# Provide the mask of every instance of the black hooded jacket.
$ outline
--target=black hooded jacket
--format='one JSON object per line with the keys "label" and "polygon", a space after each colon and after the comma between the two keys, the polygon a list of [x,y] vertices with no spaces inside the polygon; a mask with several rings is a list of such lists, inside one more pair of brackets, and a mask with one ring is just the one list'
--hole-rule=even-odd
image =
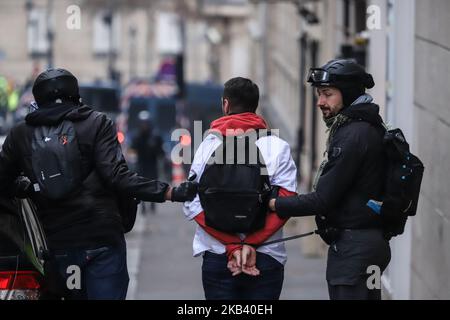
{"label": "black hooded jacket", "polygon": [[374,103],[351,105],[340,112],[352,119],[338,128],[331,140],[327,151],[329,159],[319,179],[315,192],[292,197],[279,198],[276,202],[277,214],[282,217],[315,215],[325,217],[328,225],[340,229],[358,229],[381,228],[380,217],[365,204],[371,199],[381,201],[383,190],[385,171],[385,158],[383,148],[383,138],[384,130],[381,124],[382,120],[379,114],[379,107]]}
{"label": "black hooded jacket", "polygon": [[36,204],[51,249],[66,249],[71,247],[92,248],[104,245],[112,245],[118,242],[122,237],[123,231],[118,206],[117,194],[132,196],[140,200],[159,202],[165,202],[164,196],[168,186],[164,183],[143,178],[130,171],[125,161],[118,141],[114,123],[103,114],[95,111],[86,106],[78,107],[64,104],[38,110],[28,115],[24,122],[20,123],[12,129],[5,141],[0,156],[0,193],[6,193],[17,176],[22,173],[35,183],[31,160],[31,143],[34,126],[45,125],[54,125],[65,119],[71,120],[74,124],[82,160],[81,168],[85,178],[82,188],[67,199],[61,200],[49,200],[36,192],[32,197]]}

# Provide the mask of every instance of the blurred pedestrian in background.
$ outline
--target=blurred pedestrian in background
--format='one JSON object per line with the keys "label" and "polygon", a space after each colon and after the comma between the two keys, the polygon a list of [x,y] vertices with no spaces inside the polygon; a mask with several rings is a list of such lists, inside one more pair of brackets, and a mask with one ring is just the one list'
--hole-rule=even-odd
{"label": "blurred pedestrian in background", "polygon": [[[159,175],[158,172],[159,162],[164,156],[163,144],[162,139],[155,131],[148,111],[141,111],[139,114],[139,129],[131,144],[131,148],[135,150],[137,154],[137,171],[142,176],[153,180],[157,180]],[[142,211],[144,214],[147,212],[146,203],[142,201]],[[152,213],[155,213],[155,203],[151,202],[150,207]]]}

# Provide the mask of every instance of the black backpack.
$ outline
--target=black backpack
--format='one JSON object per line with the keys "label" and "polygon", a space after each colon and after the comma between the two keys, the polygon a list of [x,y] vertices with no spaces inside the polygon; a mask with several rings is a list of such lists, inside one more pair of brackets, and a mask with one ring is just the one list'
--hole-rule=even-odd
{"label": "black backpack", "polygon": [[65,198],[82,185],[81,156],[74,126],[72,122],[68,120],[64,120],[57,125],[53,126],[39,126],[34,128],[32,139],[32,168],[39,187],[38,191],[47,198],[57,200]]}
{"label": "black backpack", "polygon": [[[251,137],[247,134],[235,136],[224,137],[219,134],[215,134],[222,139],[222,144],[216,149],[211,157],[223,160],[219,163],[207,164],[199,181],[199,198],[205,213],[205,221],[206,225],[218,230],[229,233],[247,233],[262,229],[265,225],[265,220],[268,210],[268,200],[271,190],[268,175],[263,171],[265,167],[262,156]],[[245,146],[240,150],[238,146]],[[227,151],[231,149],[233,152]]]}
{"label": "black backpack", "polygon": [[[63,199],[74,194],[78,189],[82,187],[83,183],[94,172],[83,172],[81,154],[74,124],[68,120],[64,120],[56,126],[39,126],[33,128],[32,139],[32,168],[39,187],[38,191],[44,196],[50,199],[57,200]],[[140,201],[116,191],[116,198],[124,232],[126,233],[132,230],[136,219],[138,204]],[[97,117],[102,116],[98,112]]]}
{"label": "black backpack", "polygon": [[382,220],[384,232],[388,238],[399,235],[403,233],[408,216],[413,216],[416,214],[424,168],[423,164],[418,157],[414,155],[410,152],[409,145],[400,129],[386,130],[383,140],[385,147],[385,152],[387,161],[384,194],[380,212]]}

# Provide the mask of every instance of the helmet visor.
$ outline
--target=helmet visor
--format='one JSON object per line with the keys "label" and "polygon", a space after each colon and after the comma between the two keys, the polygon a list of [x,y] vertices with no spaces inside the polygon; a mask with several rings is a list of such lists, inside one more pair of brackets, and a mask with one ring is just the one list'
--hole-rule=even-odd
{"label": "helmet visor", "polygon": [[307,80],[307,82],[315,84],[325,83],[329,83],[330,81],[330,74],[328,71],[321,69],[315,68],[311,68],[308,75]]}

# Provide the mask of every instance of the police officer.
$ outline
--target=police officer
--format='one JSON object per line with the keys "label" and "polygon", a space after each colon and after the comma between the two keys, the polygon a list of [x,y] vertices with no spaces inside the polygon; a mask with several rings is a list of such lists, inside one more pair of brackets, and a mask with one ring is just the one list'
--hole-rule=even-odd
{"label": "police officer", "polygon": [[33,87],[33,94],[39,108],[26,116],[25,122],[20,123],[12,129],[5,141],[0,156],[0,194],[9,190],[17,177],[22,172],[36,185],[37,178],[33,170],[32,141],[35,128],[56,126],[64,120],[70,121],[75,129],[80,157],[80,168],[83,178],[80,187],[63,199],[50,200],[43,192],[36,192],[30,195],[37,205],[38,213],[44,228],[50,248],[56,260],[58,271],[65,280],[69,275],[67,268],[74,265],[80,267],[81,285],[66,293],[68,298],[81,299],[125,299],[129,280],[126,261],[126,247],[124,238],[119,199],[125,196],[153,202],[162,202],[169,200],[182,202],[193,199],[196,194],[196,183],[186,182],[177,187],[173,188],[166,183],[141,177],[129,170],[118,142],[114,123],[107,116],[81,104],[77,79],[69,71],[62,69],[49,69],[38,76]]}
{"label": "police officer", "polygon": [[[330,299],[381,299],[380,281],[378,276],[386,268],[390,260],[390,249],[388,240],[383,235],[381,219],[373,205],[381,201],[383,189],[383,178],[385,171],[385,161],[383,149],[383,128],[378,106],[372,102],[373,98],[364,91],[375,86],[372,76],[365,72],[364,68],[351,60],[332,60],[320,68],[311,69],[307,80],[316,90],[318,99],[317,106],[321,111],[329,133],[326,145],[326,158],[320,167],[314,183],[314,191],[308,194],[270,200],[270,206],[281,217],[315,215],[320,234],[324,240],[329,245],[326,277],[328,284]],[[374,269],[376,278],[371,277]]]}

